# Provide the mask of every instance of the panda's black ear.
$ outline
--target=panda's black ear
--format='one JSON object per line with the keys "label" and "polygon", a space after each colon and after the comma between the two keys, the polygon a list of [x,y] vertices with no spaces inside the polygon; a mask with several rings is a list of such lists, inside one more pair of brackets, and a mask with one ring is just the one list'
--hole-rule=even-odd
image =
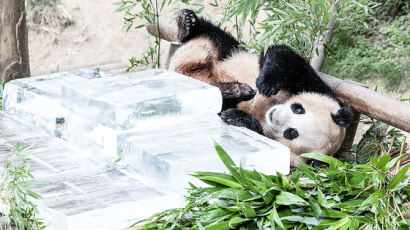
{"label": "panda's black ear", "polygon": [[331,113],[331,116],[334,122],[339,126],[344,127],[346,128],[350,126],[354,118],[354,115],[353,110],[347,107],[343,107],[339,109],[336,114]]}

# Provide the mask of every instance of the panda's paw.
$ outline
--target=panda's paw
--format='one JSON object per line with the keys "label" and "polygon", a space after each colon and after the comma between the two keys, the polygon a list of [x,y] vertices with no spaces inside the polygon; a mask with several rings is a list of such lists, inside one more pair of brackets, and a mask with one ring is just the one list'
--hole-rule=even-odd
{"label": "panda's paw", "polygon": [[179,41],[183,42],[191,33],[194,29],[199,24],[199,20],[195,13],[191,10],[187,9],[183,9],[179,12],[178,19],[178,37]]}
{"label": "panda's paw", "polygon": [[224,99],[236,99],[239,101],[246,101],[251,99],[255,96],[256,92],[254,89],[247,84],[238,82],[216,82],[211,84],[219,88],[221,92]]}
{"label": "panda's paw", "polygon": [[261,75],[257,78],[256,83],[256,85],[258,89],[259,93],[268,97],[273,96],[271,95],[276,95],[280,89],[281,89],[282,85],[280,81],[276,81],[273,79],[267,79],[267,77],[263,75]]}
{"label": "panda's paw", "polygon": [[237,86],[237,92],[238,98],[239,98],[245,101],[248,100],[252,99],[255,96],[256,92],[253,88],[248,85],[244,83],[238,83]]}
{"label": "panda's paw", "polygon": [[221,118],[226,124],[240,127],[244,127],[256,132],[260,134],[263,134],[263,130],[260,124],[256,118],[249,114],[241,110],[233,108],[231,108],[221,112],[220,116]]}
{"label": "panda's paw", "polygon": [[243,111],[238,109],[232,108],[231,108],[221,112],[220,116],[221,118],[226,124],[230,125],[239,126],[244,126],[242,125],[243,121],[243,118],[246,117],[246,112]]}

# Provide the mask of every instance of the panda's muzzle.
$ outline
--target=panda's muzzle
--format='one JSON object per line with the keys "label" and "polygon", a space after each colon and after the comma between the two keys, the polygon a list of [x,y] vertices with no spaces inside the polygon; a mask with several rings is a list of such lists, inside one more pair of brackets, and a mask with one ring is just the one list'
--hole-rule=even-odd
{"label": "panda's muzzle", "polygon": [[273,122],[273,115],[276,110],[276,108],[274,108],[270,110],[269,115],[270,120]]}
{"label": "panda's muzzle", "polygon": [[276,108],[271,108],[267,113],[265,116],[268,123],[269,124],[273,125],[274,123],[274,119],[273,115],[274,117],[274,113],[276,110]]}

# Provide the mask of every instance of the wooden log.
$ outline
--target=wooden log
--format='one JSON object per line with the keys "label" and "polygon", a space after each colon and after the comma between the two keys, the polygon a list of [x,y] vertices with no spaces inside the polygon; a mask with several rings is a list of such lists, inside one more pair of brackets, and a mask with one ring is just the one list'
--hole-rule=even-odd
{"label": "wooden log", "polygon": [[0,3],[0,79],[3,84],[13,79],[30,76],[28,45],[28,35],[26,21],[25,0],[1,0]]}
{"label": "wooden log", "polygon": [[319,73],[320,77],[333,89],[339,99],[345,104],[349,106],[356,111],[376,119],[407,132],[410,132],[410,104],[392,98],[362,87],[363,86],[349,81],[341,80],[323,73]]}
{"label": "wooden log", "polygon": [[160,17],[159,22],[159,33],[158,32],[158,28],[156,25],[150,24],[146,25],[146,28],[149,33],[157,38],[159,34],[160,35],[161,39],[171,42],[176,42],[178,41],[177,36],[177,27],[175,23],[164,17]]}

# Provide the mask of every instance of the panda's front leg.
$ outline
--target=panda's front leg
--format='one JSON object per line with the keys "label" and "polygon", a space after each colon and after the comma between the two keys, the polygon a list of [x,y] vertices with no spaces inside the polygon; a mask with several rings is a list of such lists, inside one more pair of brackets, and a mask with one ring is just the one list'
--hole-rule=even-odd
{"label": "panda's front leg", "polygon": [[327,95],[331,97],[334,97],[332,90],[322,81],[315,71],[305,59],[294,51],[289,47],[282,45],[275,45],[268,48],[266,55],[261,55],[260,62],[261,70],[256,82],[257,87],[260,93],[266,96],[276,95],[279,90],[286,90],[294,94],[298,94],[302,92],[313,92]]}
{"label": "panda's front leg", "polygon": [[237,104],[238,104],[243,101],[246,101],[251,99],[255,96],[256,92],[254,89],[253,89],[248,85],[244,83],[236,82],[215,82],[211,85],[218,87],[221,92],[223,100],[222,108],[222,112],[223,111],[229,108],[236,108]]}
{"label": "panda's front leg", "polygon": [[259,76],[256,80],[256,85],[260,94],[264,95],[270,97],[268,96],[276,95],[283,86],[286,79],[283,79],[284,71],[286,71],[286,66],[282,65],[280,58],[278,60],[277,54],[278,54],[277,50],[274,45],[267,50],[266,54],[261,53],[259,58],[260,70]]}
{"label": "panda's front leg", "polygon": [[229,125],[232,125],[240,127],[244,127],[263,135],[263,129],[261,125],[257,119],[253,116],[241,110],[233,108],[231,108],[221,112],[220,116],[223,121]]}

